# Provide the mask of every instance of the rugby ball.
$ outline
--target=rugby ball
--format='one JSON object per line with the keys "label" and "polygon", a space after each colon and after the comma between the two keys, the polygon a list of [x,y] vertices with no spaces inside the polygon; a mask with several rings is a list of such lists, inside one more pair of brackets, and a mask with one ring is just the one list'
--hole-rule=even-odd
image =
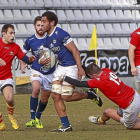
{"label": "rugby ball", "polygon": [[39,62],[40,65],[40,61],[42,58],[46,58],[45,59],[50,57],[51,59],[50,63],[48,64],[50,65],[45,65],[43,66],[47,69],[50,69],[54,66],[56,61],[55,56],[53,52],[50,50],[49,49],[45,50],[45,51],[41,57],[38,62]]}

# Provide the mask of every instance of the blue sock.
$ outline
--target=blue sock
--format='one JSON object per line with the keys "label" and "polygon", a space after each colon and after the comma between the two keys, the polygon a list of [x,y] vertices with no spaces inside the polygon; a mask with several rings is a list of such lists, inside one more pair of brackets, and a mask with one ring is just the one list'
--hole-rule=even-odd
{"label": "blue sock", "polygon": [[42,103],[40,99],[38,110],[36,114],[36,118],[40,119],[42,113],[46,107],[48,103],[48,102],[45,104]]}
{"label": "blue sock", "polygon": [[63,117],[60,117],[60,118],[62,125],[67,127],[71,125],[70,124],[67,116]]}
{"label": "blue sock", "polygon": [[86,91],[88,92],[86,92],[88,95],[87,99],[93,99],[94,97],[93,93],[91,92]]}
{"label": "blue sock", "polygon": [[39,97],[35,98],[31,96],[30,99],[30,107],[31,119],[35,119],[35,115],[38,104],[38,98]]}

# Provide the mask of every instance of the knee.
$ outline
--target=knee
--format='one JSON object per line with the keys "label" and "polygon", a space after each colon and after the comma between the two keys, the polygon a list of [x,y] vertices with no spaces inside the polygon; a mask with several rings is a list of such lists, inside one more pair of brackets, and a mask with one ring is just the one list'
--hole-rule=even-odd
{"label": "knee", "polygon": [[41,102],[44,104],[46,104],[48,102],[48,98],[44,98],[40,100],[42,101]]}
{"label": "knee", "polygon": [[53,100],[56,101],[60,99],[61,97],[61,95],[56,93],[52,93],[52,95],[51,95]]}
{"label": "knee", "polygon": [[48,102],[50,95],[51,91],[49,94],[49,92],[47,93],[46,91],[46,94],[41,94],[41,101],[44,105],[45,104]]}
{"label": "knee", "polygon": [[32,96],[34,97],[38,97],[40,90],[40,88],[34,87],[32,91]]}
{"label": "knee", "polygon": [[15,104],[14,100],[10,98],[6,98],[6,102],[10,107],[11,105],[11,107],[15,105]]}
{"label": "knee", "polygon": [[109,109],[105,109],[104,114],[107,114],[105,115],[109,116],[107,115],[111,113],[111,109],[107,108]]}

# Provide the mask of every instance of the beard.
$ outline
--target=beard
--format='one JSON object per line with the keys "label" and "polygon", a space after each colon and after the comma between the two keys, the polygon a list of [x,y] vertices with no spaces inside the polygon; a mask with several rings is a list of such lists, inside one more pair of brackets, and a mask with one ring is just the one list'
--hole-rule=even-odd
{"label": "beard", "polygon": [[47,32],[51,31],[51,28],[50,23],[47,28],[46,27],[45,32],[49,33]]}
{"label": "beard", "polygon": [[44,35],[45,32],[41,30],[37,31],[36,29],[36,33],[41,36]]}

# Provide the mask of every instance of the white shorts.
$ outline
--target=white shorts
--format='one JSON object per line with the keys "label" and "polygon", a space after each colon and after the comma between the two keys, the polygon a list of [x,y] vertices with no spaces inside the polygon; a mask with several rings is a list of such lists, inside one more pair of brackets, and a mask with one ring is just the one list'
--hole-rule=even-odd
{"label": "white shorts", "polygon": [[30,72],[30,78],[31,82],[35,80],[38,80],[40,82],[41,88],[45,89],[43,90],[49,90],[50,92],[52,88],[52,84],[53,72],[52,74],[44,75],[41,73],[35,70],[31,69]]}
{"label": "white shorts", "polygon": [[123,109],[121,108],[123,112],[123,117],[121,119],[121,123],[122,121],[124,125],[128,128],[134,127],[133,126],[135,123],[137,119],[140,112],[140,96],[137,92],[136,90],[135,93],[134,98],[132,102],[127,108]]}
{"label": "white shorts", "polygon": [[138,66],[136,66],[138,73],[135,77],[136,77],[136,82],[140,82],[140,65]]}
{"label": "white shorts", "polygon": [[1,93],[2,91],[4,88],[4,87],[8,86],[12,86],[13,88],[14,83],[13,79],[9,78],[5,80],[0,80],[0,89]]}
{"label": "white shorts", "polygon": [[[55,71],[53,77],[53,81],[56,81],[60,79],[58,78],[62,75],[65,75],[77,80],[78,80],[78,70],[77,65],[70,66],[66,66],[66,67],[58,65],[58,66]],[[62,84],[65,85],[70,85],[70,84],[64,81]]]}

